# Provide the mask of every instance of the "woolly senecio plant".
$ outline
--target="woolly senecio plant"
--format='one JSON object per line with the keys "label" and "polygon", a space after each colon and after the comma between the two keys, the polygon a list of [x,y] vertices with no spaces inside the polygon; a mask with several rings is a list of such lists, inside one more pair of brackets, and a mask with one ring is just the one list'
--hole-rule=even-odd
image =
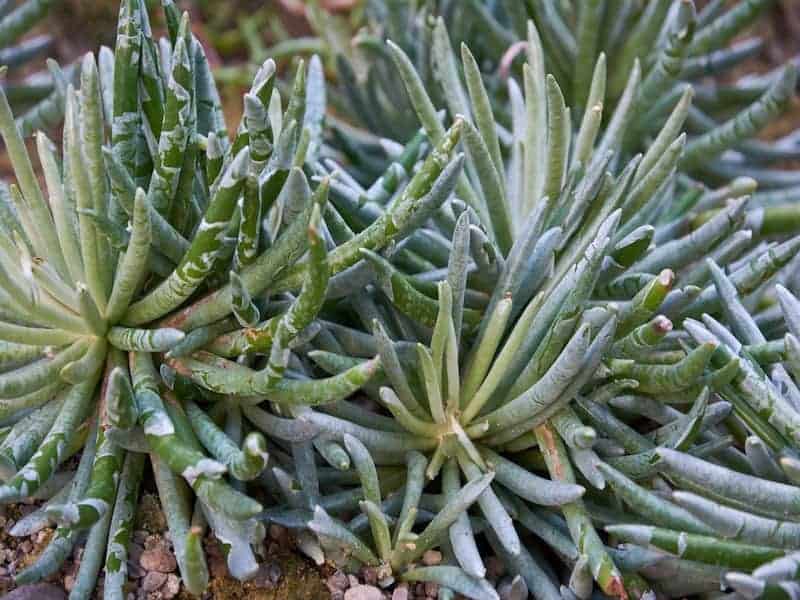
{"label": "woolly senecio plant", "polygon": [[[408,451],[406,493],[422,479],[441,479],[441,500],[428,500],[428,508],[439,509],[462,477],[474,483],[494,475],[472,510],[456,518],[443,545],[450,571],[421,573],[400,561],[386,524],[398,510],[403,525],[409,518],[402,494],[382,500],[362,474],[364,520],[332,522],[325,507],[337,501],[321,496],[308,525],[325,545],[348,550],[350,557],[394,575],[402,567],[459,592],[469,588],[477,599],[495,597],[476,585],[485,572],[475,535],[480,531],[536,598],[589,597],[593,578],[606,595],[624,597],[655,589],[671,597],[718,589],[725,569],[748,568],[781,556],[784,550],[758,536],[726,541],[757,516],[739,512],[717,528],[706,523],[705,513],[684,507],[684,489],[711,489],[720,500],[740,507],[755,489],[763,498],[774,494],[769,514],[793,510],[794,495],[787,486],[772,488],[766,469],[782,479],[796,477],[796,383],[791,372],[791,339],[768,341],[759,326],[779,336],[795,316],[788,291],[781,311],[758,311],[759,302],[773,303],[775,277],[794,279],[789,266],[800,245],[800,238],[780,238],[796,230],[795,205],[760,208],[747,200],[753,184],[740,182],[703,194],[678,173],[685,161],[686,135],[681,133],[691,108],[692,88],[686,88],[645,152],[625,160],[638,101],[645,88],[637,63],[604,126],[605,57],[597,59],[583,114],[571,115],[557,79],[545,74],[545,51],[536,28],[529,24],[522,88],[511,82],[512,129],[505,138],[498,134],[492,104],[470,50],[462,45],[461,62],[453,54],[443,20],[434,28],[434,63],[453,127],[460,127],[465,164],[453,183],[454,197],[405,241],[380,253],[362,249],[364,292],[352,298],[350,326],[328,325],[340,349],[318,337],[312,360],[333,374],[360,363],[352,357],[378,351],[385,376],[382,388],[375,380],[365,389],[392,419],[357,410],[347,403],[295,412],[337,441],[388,469]],[[366,188],[352,177],[337,177],[334,162],[323,171],[332,175],[330,213],[355,226],[375,221],[397,201],[421,139],[444,140],[445,127],[427,88],[404,51],[390,42],[389,50],[423,130],[403,147],[380,142],[394,154],[385,173]],[[572,572],[568,588],[560,589],[545,560],[522,541],[525,529],[541,539]],[[788,67],[780,84],[753,112],[779,113],[795,86],[794,68]],[[727,134],[748,135],[737,120],[720,135],[701,136],[690,146],[701,154],[735,141]],[[723,582],[757,596],[767,588],[765,569],[756,581],[732,573]],[[668,25],[682,32],[693,13],[683,2]],[[597,526],[630,545],[623,550],[606,547]],[[368,523],[376,551],[367,550],[358,536]],[[627,525],[622,502],[648,526]],[[270,517],[299,527],[301,512]],[[655,426],[645,434],[628,424],[639,417]],[[779,563],[783,578],[794,577],[795,561]],[[716,325],[711,334],[693,324],[700,317]],[[739,343],[725,327],[749,332]],[[764,521],[761,532],[790,524]],[[532,472],[549,470],[550,482]],[[544,506],[560,507],[561,518]]]}
{"label": "woolly senecio plant", "polygon": [[[314,437],[314,428],[253,406],[267,398],[279,405],[328,403],[348,395],[370,377],[377,367],[375,361],[322,381],[284,379],[291,348],[313,334],[313,320],[325,296],[328,279],[358,256],[355,243],[329,256],[322,221],[328,189],[326,180],[312,187],[300,167],[320,150],[325,86],[318,61],[299,68],[287,103],[275,87],[275,64],[266,61],[245,98],[244,116],[231,143],[204,53],[172,2],[163,3],[170,36],[158,44],[152,37],[144,4],[136,0],[122,2],[114,61],[86,55],[81,65],[81,90],[67,89],[62,156],[43,133],[36,134],[36,145],[48,195],[42,191],[4,95],[0,99],[0,130],[17,179],[3,208],[1,278],[3,372],[0,376],[1,414],[6,427],[0,449],[3,474],[0,502],[11,502],[37,495],[50,498],[43,508],[14,528],[20,536],[52,523],[58,525],[52,541],[33,564],[15,576],[19,583],[36,581],[56,571],[85,531],[89,535],[72,598],[88,598],[105,560],[105,597],[124,598],[126,554],[144,459],[149,455],[186,589],[198,594],[206,587],[208,575],[200,543],[206,522],[224,546],[232,574],[245,579],[258,569],[253,549],[263,536],[263,526],[254,519],[263,506],[245,493],[245,483],[259,477],[268,462],[265,434],[298,443]],[[219,422],[194,402],[209,403],[187,381],[202,378],[208,366],[232,365],[248,373],[249,404],[213,397]],[[403,235],[447,159],[445,148],[421,172],[395,220],[371,231],[374,249]],[[275,285],[297,295],[284,294],[276,305],[261,294],[282,276],[298,283]],[[70,456],[83,450],[76,472],[59,471]]]}
{"label": "woolly senecio plant", "polygon": [[[359,60],[338,57],[339,82],[331,101],[341,111],[381,135],[405,140],[413,128],[414,111],[400,81],[392,75],[392,55],[382,40],[391,39],[408,55],[434,102],[449,106],[459,98],[438,85],[450,77],[439,19],[443,21],[454,46],[465,43],[474,54],[497,118],[499,135],[506,142],[513,117],[517,82],[521,81],[524,49],[528,44],[527,20],[535,24],[547,73],[552,73],[577,117],[587,107],[593,109],[593,118],[599,118],[601,103],[607,115],[624,97],[624,86],[635,69],[641,84],[632,108],[623,148],[628,156],[647,148],[689,83],[693,86],[695,99],[686,118],[687,149],[682,158],[682,178],[691,178],[695,185],[718,185],[733,179],[752,192],[752,179],[761,187],[754,201],[775,204],[798,198],[798,173],[779,167],[779,161],[798,158],[795,132],[768,144],[750,138],[780,113],[782,104],[790,97],[797,82],[790,64],[761,74],[747,72],[747,61],[761,52],[766,41],[748,28],[775,3],[771,0],[748,0],[732,3],[712,0],[696,12],[691,1],[664,0],[648,2],[545,2],[506,0],[495,2],[438,0],[424,3],[399,3],[377,0],[367,3],[365,25],[352,39],[359,56],[370,57],[367,76]],[[598,54],[603,53],[610,71],[608,84],[601,95],[589,99],[591,75]],[[376,161],[358,156],[362,168],[372,168]]]}

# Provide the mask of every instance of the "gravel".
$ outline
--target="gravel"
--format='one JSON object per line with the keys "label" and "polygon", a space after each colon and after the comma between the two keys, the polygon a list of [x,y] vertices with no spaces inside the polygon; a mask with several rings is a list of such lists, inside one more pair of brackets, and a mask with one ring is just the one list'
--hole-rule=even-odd
{"label": "gravel", "polygon": [[166,543],[162,542],[149,549],[147,549],[140,555],[139,563],[143,570],[150,572],[153,571],[161,573],[170,573],[176,570],[177,563],[173,553],[167,548]]}
{"label": "gravel", "polygon": [[[14,588],[13,577],[33,562],[52,537],[53,529],[45,528],[27,537],[14,537],[7,534],[17,520],[39,507],[36,503],[8,505],[0,515],[0,595],[9,592],[2,600],[66,600],[68,592],[74,584],[81,561],[82,548],[78,546],[59,572],[43,583]],[[170,600],[183,597],[181,580],[168,531],[160,528],[165,522],[163,515],[153,514],[155,504],[144,505],[149,495],[145,494],[139,512],[151,515],[146,523],[137,523],[129,549],[128,571],[129,579],[127,600]],[[329,565],[322,567],[322,582],[330,595],[330,600],[436,600],[440,586],[433,583],[405,583],[393,580],[377,569],[365,566],[356,574],[348,574]],[[283,554],[295,545],[290,532],[282,527],[274,524],[269,527],[261,557],[263,561],[257,574],[245,587],[279,592],[286,576],[277,560],[269,558]],[[211,580],[224,581],[236,587],[237,583],[230,578],[224,556],[217,540],[210,533],[204,541]],[[500,560],[492,556],[485,558],[488,576],[497,584],[503,600],[516,600],[520,590],[511,583]],[[442,552],[430,549],[420,559],[420,565],[435,566],[443,563]],[[102,597],[103,575],[101,571],[96,597]],[[215,598],[214,591],[210,591],[203,598]],[[319,592],[319,600],[328,600],[323,593]]]}
{"label": "gravel", "polygon": [[359,584],[347,590],[344,595],[344,600],[384,600],[384,594],[380,589],[371,585],[365,585]]}

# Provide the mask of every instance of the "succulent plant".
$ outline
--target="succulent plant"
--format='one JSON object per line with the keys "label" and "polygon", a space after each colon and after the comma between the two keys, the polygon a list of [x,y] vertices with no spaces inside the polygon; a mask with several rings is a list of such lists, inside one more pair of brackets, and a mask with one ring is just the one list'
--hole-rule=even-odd
{"label": "succulent plant", "polygon": [[[442,34],[445,27],[454,48],[467,43],[482,73],[502,136],[507,136],[514,115],[513,100],[516,94],[507,88],[509,72],[521,79],[523,49],[527,46],[527,20],[533,20],[541,39],[546,70],[553,75],[574,111],[585,111],[594,62],[601,51],[606,58],[610,77],[604,93],[593,99],[608,115],[623,96],[624,87],[636,63],[641,84],[634,103],[624,148],[630,153],[645,150],[690,82],[695,96],[687,118],[687,150],[682,159],[682,171],[699,185],[721,184],[735,178],[749,177],[759,182],[758,202],[778,202],[797,199],[797,173],[780,167],[781,161],[797,158],[796,136],[792,133],[768,144],[752,138],[791,96],[797,80],[791,65],[760,74],[747,72],[747,60],[758,54],[765,41],[747,29],[774,3],[770,0],[746,0],[729,6],[722,2],[707,2],[698,14],[693,3],[662,0],[647,3],[591,1],[585,11],[581,2],[453,2],[402,3],[371,0],[364,10],[366,25],[352,40],[358,54],[340,52],[337,64],[338,86],[331,92],[331,102],[341,112],[382,136],[405,140],[413,129],[413,111],[392,69],[392,56],[383,40],[390,39],[408,54],[430,95],[440,106],[460,102],[460,94],[442,92],[439,83],[453,78],[447,57],[449,45]],[[369,57],[368,68],[363,67],[363,56]]]}
{"label": "succulent plant", "polygon": [[[427,478],[435,479],[442,465],[460,466],[468,480],[493,471],[494,481],[478,501],[482,519],[464,517],[451,526],[450,562],[472,577],[484,572],[469,523],[482,530],[536,597],[559,597],[547,567],[528,553],[512,523],[515,517],[526,529],[530,510],[520,517],[520,498],[535,504],[564,504],[561,529],[571,532],[572,544],[545,538],[547,526],[531,527],[576,572],[571,583],[584,594],[587,571],[606,594],[624,596],[646,588],[632,571],[640,571],[661,592],[672,595],[715,590],[726,568],[750,568],[784,554],[775,544],[725,541],[698,516],[676,504],[683,488],[709,490],[733,505],[756,492],[774,498],[771,515],[787,514],[793,501],[774,490],[757,464],[783,480],[791,476],[798,413],[789,400],[798,388],[789,374],[788,341],[767,341],[758,324],[779,336],[793,317],[789,300],[766,321],[758,303],[775,304],[775,276],[795,282],[794,259],[800,239],[779,237],[794,232],[794,204],[760,206],[747,197],[756,186],[745,180],[703,194],[682,171],[743,142],[790,99],[797,79],[792,65],[760,100],[714,132],[689,139],[680,133],[691,110],[692,90],[686,88],[643,155],[631,156],[630,131],[642,126],[636,114],[648,84],[635,61],[608,123],[602,127],[606,62],[601,55],[586,86],[588,97],[575,134],[559,81],[544,74],[547,54],[537,30],[529,25],[523,80],[525,96],[510,78],[512,127],[503,140],[476,62],[465,45],[458,64],[442,19],[433,29],[433,62],[441,89],[428,87],[405,52],[390,42],[388,48],[425,135],[435,143],[446,135],[432,96],[443,98],[454,127],[460,127],[466,160],[454,186],[455,198],[405,242],[380,254],[364,250],[374,278],[353,302],[351,330],[337,330],[343,339],[358,340],[363,353],[379,352],[388,387],[366,389],[394,422],[380,421],[350,408],[305,411],[301,416],[338,440],[350,435],[361,440],[378,464],[397,464],[406,449],[428,453]],[[351,178],[336,180],[332,163],[332,205],[347,223],[367,223],[391,208],[409,157],[419,143],[419,133],[403,148],[398,146],[385,173],[364,187]],[[345,353],[315,352],[310,357],[333,374],[354,365],[355,344],[340,343]],[[614,555],[595,533],[593,522],[604,523],[612,538],[635,544],[625,556]],[[725,423],[738,422],[749,433],[746,456],[732,445]],[[648,419],[661,426],[644,436],[618,415]],[[699,332],[691,318],[703,316],[718,323],[714,335]],[[625,525],[621,501],[649,523],[643,526]],[[574,470],[596,490],[581,501],[576,484]],[[675,504],[640,484],[653,481],[664,491],[676,490]],[[689,3],[680,3],[670,26],[694,14]],[[543,482],[527,470],[546,466],[555,482]],[[731,575],[728,584],[762,592],[763,588]],[[739,343],[726,328],[749,333]],[[678,555],[647,554],[647,545]],[[372,524],[386,519],[364,508]],[[374,334],[371,345],[357,330]],[[712,470],[718,460],[730,470]],[[739,514],[737,524],[756,517]],[[784,561],[786,579],[794,563]],[[669,405],[686,404],[686,413]]]}
{"label": "succulent plant", "polygon": [[[88,597],[105,558],[107,597],[123,597],[125,556],[145,453],[149,454],[187,589],[199,594],[208,577],[199,541],[206,520],[225,545],[232,573],[240,577],[252,576],[255,563],[252,548],[264,528],[253,520],[262,505],[238,489],[265,469],[268,455],[264,435],[252,426],[244,431],[236,401],[225,411],[227,430],[190,401],[198,399],[182,380],[194,371],[180,361],[223,361],[228,357],[196,352],[223,335],[233,355],[240,357],[273,348],[265,365],[233,364],[252,374],[250,394],[276,393],[275,402],[327,402],[351,393],[377,368],[374,363],[322,382],[283,379],[292,344],[301,342],[324,297],[330,266],[320,227],[328,186],[320,182],[313,193],[300,166],[318,147],[322,115],[320,69],[312,60],[308,81],[310,102],[306,102],[306,70],[301,69],[285,110],[274,86],[274,62],[265,63],[246,98],[245,115],[233,143],[228,140],[217,95],[202,49],[172,2],[164,4],[170,37],[159,44],[152,37],[143,3],[133,0],[122,3],[115,55],[85,56],[80,67],[81,91],[66,88],[63,156],[42,132],[35,137],[48,197],[42,192],[5,95],[0,100],[0,129],[17,178],[3,204],[2,310],[3,368],[0,384],[6,433],[0,449],[4,470],[0,499],[6,503],[64,488],[18,531],[57,523],[54,540],[34,563],[16,576],[19,583],[37,580],[57,570],[83,532],[90,532],[73,598]],[[260,294],[293,265],[301,288],[296,297],[284,295],[278,305],[267,307]],[[314,433],[309,427],[266,413],[259,423],[279,438],[304,438]],[[76,473],[56,473],[66,460],[84,448]],[[192,518],[189,491],[198,497],[196,513]],[[262,209],[274,219],[262,232]]]}
{"label": "succulent plant", "polygon": [[[693,447],[707,408],[708,390],[701,391],[704,373],[718,345],[708,342],[684,354],[679,345],[663,351],[658,346],[671,329],[671,320],[657,313],[665,302],[676,318],[695,308],[700,287],[673,290],[676,274],[668,269],[692,266],[744,221],[744,200],[737,199],[695,230],[658,240],[653,225],[674,201],[674,176],[684,141],[681,129],[689,96],[680,103],[646,155],[634,158],[613,177],[612,157],[622,149],[629,102],[621,101],[602,137],[590,108],[574,137],[559,85],[545,75],[535,31],[531,29],[524,112],[512,134],[519,141],[505,161],[493,126],[495,122],[476,65],[468,49],[463,50],[467,90],[458,91],[459,80],[447,81],[451,96],[465,98],[455,118],[447,133],[411,62],[397,46],[391,46],[400,74],[428,138],[440,144],[460,128],[467,157],[462,172],[452,177],[456,197],[439,214],[386,256],[362,249],[374,280],[352,308],[360,321],[374,327],[374,342],[365,351],[378,350],[389,385],[372,394],[405,432],[375,424],[372,417],[349,409],[346,416],[306,409],[299,415],[337,439],[350,435],[361,440],[377,463],[395,464],[407,449],[430,453],[426,477],[435,480],[444,464],[472,480],[493,471],[494,481],[477,502],[498,549],[532,589],[555,598],[559,592],[521,542],[512,517],[531,513],[523,500],[541,506],[562,506],[572,538],[570,561],[590,570],[606,594],[624,596],[623,578],[593,526],[571,465],[596,487],[604,487],[607,474],[593,446],[599,429],[620,444],[619,436],[630,438],[622,456],[607,459],[623,472],[607,466],[621,488],[636,487],[628,478],[653,477],[658,442],[681,448]],[[630,387],[647,394],[690,394],[696,398],[693,409],[650,440],[621,422],[602,405]],[[402,163],[418,144],[413,139],[380,179],[365,191],[354,182],[332,180],[332,206],[347,223],[365,222],[392,208],[399,178],[406,176]],[[481,577],[485,571],[466,514],[449,529],[454,557],[467,576]],[[777,254],[766,256],[752,276],[762,282],[790,259],[799,241],[791,240]],[[351,358],[319,351],[310,357],[333,372],[354,366]],[[737,372],[727,361],[704,382],[718,386]],[[538,455],[537,468],[545,461],[553,481],[541,478],[519,463]],[[592,83],[592,96],[602,95],[605,74],[601,58]],[[669,228],[685,216],[678,212],[664,221]],[[713,409],[726,417],[731,407],[724,402]],[[635,75],[626,91],[629,98],[637,92]],[[403,338],[397,349],[385,330]],[[409,353],[408,342],[417,342],[416,355]],[[761,226],[775,218],[767,211]],[[381,522],[372,510],[371,521]]]}
{"label": "succulent plant", "polygon": [[[629,3],[586,2],[570,30],[572,4],[446,3],[457,19],[449,31],[443,18],[424,31],[376,48],[392,61],[381,66],[408,103],[400,120],[388,125],[379,102],[352,105],[375,123],[366,132],[326,114],[327,88],[320,59],[299,64],[289,85],[281,91],[272,59],[262,63],[244,100],[243,117],[230,139],[204,50],[171,0],[162,1],[168,37],[155,41],[142,0],[122,1],[116,48],[83,57],[79,92],[66,84],[62,156],[42,132],[35,136],[48,199],[39,184],[5,95],[0,97],[0,129],[18,181],[2,197],[0,439],[0,502],[43,497],[47,502],[10,531],[20,536],[55,523],[54,539],[36,562],[15,577],[30,582],[55,572],[84,533],[89,534],[72,599],[88,598],[104,564],[106,598],[122,598],[133,515],[148,456],[185,587],[201,594],[209,580],[201,540],[208,526],[224,548],[230,573],[242,580],[255,575],[266,521],[293,528],[299,548],[316,561],[375,568],[382,586],[397,580],[436,582],[442,597],[498,598],[485,579],[484,550],[487,544],[504,560],[515,593],[546,599],[591,597],[595,583],[606,597],[640,597],[651,589],[667,597],[718,591],[721,582],[747,597],[794,597],[797,512],[800,433],[800,280],[797,276],[800,212],[789,187],[768,201],[752,197],[753,179],[700,188],[694,179],[713,175],[708,161],[735,149],[745,158],[755,146],[775,160],[787,152],[748,139],[788,102],[796,82],[792,66],[744,112],[687,138],[694,92],[677,81],[683,44],[700,44],[700,55],[725,43],[762,3],[749,1],[717,16],[721,1],[695,17],[691,2],[654,2],[630,16],[634,32],[615,48],[599,18]],[[508,68],[508,98],[485,72],[523,32],[510,33],[530,9],[520,67]],[[456,57],[451,42],[470,38],[479,17],[489,35]],[[423,552],[441,548],[443,565],[418,567]],[[575,60],[562,64],[559,45],[572,36]],[[653,97],[664,98],[663,114],[641,115]],[[391,140],[392,124],[414,123]],[[418,38],[421,49],[411,57],[403,48]],[[64,468],[80,452],[76,471]]]}
{"label": "succulent plant", "polygon": [[[36,72],[21,78],[16,77],[3,82],[3,88],[9,101],[19,115],[18,124],[24,135],[30,135],[34,130],[48,128],[57,125],[63,117],[63,96],[67,81],[75,70],[71,68],[63,74],[54,62],[50,67],[50,72]],[[0,7],[0,64],[5,66],[10,74],[27,67],[31,62],[45,53],[52,47],[53,40],[50,35],[40,34],[21,40],[29,31],[41,23],[58,0],[6,0]]]}

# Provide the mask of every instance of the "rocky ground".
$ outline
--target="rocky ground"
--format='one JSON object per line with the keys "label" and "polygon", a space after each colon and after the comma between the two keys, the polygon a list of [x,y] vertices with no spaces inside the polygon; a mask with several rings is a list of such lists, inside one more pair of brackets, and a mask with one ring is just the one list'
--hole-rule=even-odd
{"label": "rocky ground", "polygon": [[[257,576],[249,582],[242,583],[230,578],[221,548],[212,536],[206,537],[205,544],[211,581],[203,600],[433,600],[438,597],[438,585],[431,583],[400,583],[388,591],[378,587],[376,570],[367,567],[355,574],[347,574],[330,565],[316,566],[297,552],[289,532],[281,526],[271,525],[263,547],[264,561]],[[129,579],[127,600],[187,600],[193,597],[183,589],[165,520],[155,495],[144,493],[137,512],[140,517],[133,535],[128,564]],[[37,509],[39,502],[7,506],[0,518],[0,593],[6,593],[0,600],[66,600],[75,580],[81,561],[82,547],[77,546],[61,571],[48,578],[46,582],[14,588],[13,576],[34,562],[53,534],[53,528],[43,529],[27,537],[14,537],[8,534],[16,522]],[[486,562],[488,579],[497,586],[501,600],[524,600],[506,575],[501,560],[491,556]],[[424,566],[438,565],[443,558],[440,552],[432,550],[425,553],[421,561]],[[93,598],[102,599],[102,574]]]}
{"label": "rocky ground", "polygon": [[[438,596],[439,589],[436,583],[401,583],[389,591],[382,590],[378,587],[376,574],[373,569],[365,568],[356,575],[347,575],[337,569],[326,578],[325,584],[330,593],[330,600],[435,600]],[[513,586],[509,577],[506,576],[502,561],[493,555],[486,560],[487,579],[495,585],[501,600],[526,600],[528,596],[526,588]],[[442,561],[442,554],[434,549],[425,553],[422,559],[423,566],[434,566]],[[460,595],[456,599],[463,599]]]}
{"label": "rocky ground", "polygon": [[[381,590],[377,585],[377,575],[373,569],[365,569],[352,576],[327,565],[319,569],[296,553],[292,539],[283,527],[272,525],[264,547],[266,558],[256,578],[244,584],[230,578],[221,550],[216,540],[207,537],[206,545],[211,581],[206,599],[248,600],[434,600],[438,594],[438,586],[434,584],[399,584],[390,591]],[[128,600],[179,600],[191,597],[182,587],[166,524],[154,495],[144,494],[138,513],[145,516],[137,525],[130,550]],[[47,582],[13,589],[13,576],[34,561],[54,533],[49,527],[28,537],[16,538],[7,533],[17,521],[37,508],[37,504],[21,504],[8,507],[0,519],[0,592],[8,592],[2,600],[65,600],[73,585],[81,560],[82,547],[77,547],[61,571],[48,578]],[[501,591],[506,588],[502,563],[496,559],[489,559],[489,579],[497,582]],[[427,566],[439,564],[443,558],[438,551],[428,551],[421,562]],[[102,599],[102,575],[94,596]],[[501,594],[502,600],[517,600],[513,595]]]}
{"label": "rocky ground", "polygon": [[[257,576],[251,581],[243,584],[229,577],[223,554],[218,542],[210,536],[205,540],[211,583],[205,598],[239,600],[324,600],[331,596],[326,585],[323,573],[295,552],[293,542],[284,528],[272,526],[264,546],[265,560]],[[129,577],[128,600],[154,600],[187,599],[192,597],[183,590],[164,517],[154,495],[146,493],[142,497],[137,513],[141,516],[133,535],[128,565]],[[20,587],[12,591],[14,575],[35,561],[52,536],[53,528],[44,529],[28,537],[15,538],[7,533],[17,521],[37,508],[37,503],[8,506],[0,519],[0,593],[9,592],[2,600],[61,600],[66,598],[74,583],[81,560],[82,547],[77,547],[60,572],[51,576],[45,583]],[[102,573],[94,597],[102,599]]]}

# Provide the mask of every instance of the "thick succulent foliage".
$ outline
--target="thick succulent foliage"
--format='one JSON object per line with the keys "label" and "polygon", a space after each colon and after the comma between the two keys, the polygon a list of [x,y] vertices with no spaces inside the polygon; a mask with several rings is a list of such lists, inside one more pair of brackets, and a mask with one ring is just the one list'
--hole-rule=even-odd
{"label": "thick succulent foliage", "polygon": [[[245,579],[257,569],[254,551],[263,539],[262,504],[246,494],[245,482],[257,479],[269,463],[266,434],[279,444],[302,443],[317,434],[313,426],[286,418],[293,403],[329,403],[351,394],[378,369],[376,360],[325,380],[306,378],[290,352],[317,332],[313,322],[325,296],[329,276],[343,269],[341,254],[331,254],[323,219],[330,183],[310,181],[301,167],[319,152],[325,85],[317,60],[298,70],[294,89],[285,97],[275,89],[275,64],[266,61],[245,98],[244,117],[230,142],[204,52],[173,3],[164,3],[170,37],[153,40],[144,5],[137,0],[122,3],[115,54],[86,55],[80,65],[80,92],[67,85],[62,152],[41,132],[35,138],[46,190],[41,188],[5,95],[0,98],[0,130],[18,180],[3,199],[2,286],[2,421],[6,427],[0,450],[3,466],[2,503],[60,491],[18,529],[20,534],[54,523],[58,528],[52,543],[32,565],[16,575],[19,583],[41,579],[56,571],[85,531],[89,536],[73,598],[88,598],[105,560],[105,597],[124,598],[126,553],[145,455],[149,455],[187,589],[200,594],[209,579],[200,544],[206,523],[224,545],[231,573]],[[434,168],[421,174],[418,188],[404,206],[409,219],[437,176]],[[82,461],[76,473],[59,471],[83,447]],[[221,393],[202,395],[191,383],[195,380]],[[230,368],[237,370],[217,384],[214,377]],[[268,412],[258,407],[269,396],[275,408]]]}
{"label": "thick succulent foliage", "polygon": [[[45,497],[45,505],[15,525],[14,536],[55,525],[53,541],[16,581],[31,582],[53,574],[85,535],[86,547],[71,599],[88,598],[104,565],[106,598],[123,599],[128,546],[141,479],[153,473],[185,587],[201,595],[209,579],[201,542],[208,527],[223,546],[231,575],[244,580],[256,574],[266,522],[291,527],[299,548],[316,561],[375,568],[382,586],[399,580],[437,582],[441,597],[499,598],[486,578],[486,547],[502,558],[512,578],[508,593],[540,599],[641,596],[651,591],[668,598],[718,591],[722,585],[746,597],[796,597],[800,466],[800,280],[798,272],[800,213],[788,186],[769,202],[753,197],[753,178],[715,184],[719,163],[787,158],[787,141],[771,146],[749,138],[792,97],[795,75],[790,66],[741,105],[708,106],[686,81],[729,55],[722,48],[765,3],[743,2],[725,12],[717,1],[698,15],[687,1],[569,3],[448,3],[443,17],[400,28],[400,3],[386,3],[388,31],[401,43],[373,41],[377,66],[407,104],[397,122],[377,98],[352,107],[376,122],[363,131],[327,116],[322,61],[299,62],[287,86],[278,81],[273,60],[263,62],[243,100],[243,118],[229,137],[204,50],[171,0],[162,1],[168,36],[154,40],[143,0],[123,0],[116,47],[82,59],[79,92],[66,83],[62,150],[39,132],[35,143],[46,189],[41,188],[5,96],[0,96],[0,130],[18,180],[3,198],[0,244],[0,478],[0,502]],[[425,551],[440,548],[442,564],[419,567]],[[506,86],[484,72],[490,64],[505,65]],[[477,33],[478,23],[486,34],[474,48],[452,45]],[[402,122],[413,133],[395,136],[383,128]],[[80,452],[76,471],[64,467]]]}
{"label": "thick succulent foliage", "polygon": [[43,34],[20,39],[41,23],[52,6],[56,5],[60,0],[4,0],[0,5],[0,63],[8,69],[6,77],[12,79],[3,82],[3,90],[18,116],[17,122],[25,137],[36,130],[53,127],[63,119],[64,98],[67,82],[74,74],[74,67],[62,72],[55,63],[48,64],[50,73],[43,71],[29,74],[22,78],[13,77],[15,71],[29,68],[30,63],[40,58],[51,49],[53,40],[49,35]]}
{"label": "thick succulent foliage", "polygon": [[[362,250],[365,287],[350,303],[349,320],[327,325],[341,349],[319,335],[311,359],[333,375],[379,353],[384,374],[365,387],[381,418],[346,403],[296,412],[350,451],[357,438],[380,468],[406,462],[407,478],[423,469],[443,498],[427,510],[433,515],[461,482],[494,476],[469,512],[455,521],[442,543],[452,591],[460,591],[485,573],[479,548],[487,541],[537,598],[586,597],[595,582],[606,596],[637,596],[649,589],[668,596],[718,591],[721,583],[743,594],[777,593],[768,566],[750,576],[730,573],[779,559],[784,595],[795,597],[795,562],[780,557],[795,546],[775,542],[771,532],[792,530],[795,496],[787,482],[796,482],[797,373],[791,369],[792,340],[783,339],[795,317],[797,208],[791,188],[752,197],[757,185],[771,187],[760,175],[726,182],[718,165],[737,161],[775,175],[764,163],[793,157],[791,140],[770,145],[750,139],[791,101],[796,83],[795,66],[779,70],[746,100],[712,107],[706,78],[696,88],[686,82],[743,59],[739,52],[720,50],[766,3],[741,3],[726,13],[719,2],[697,15],[691,2],[657,2],[626,18],[634,34],[604,37],[602,19],[624,3],[582,2],[570,34],[570,13],[546,9],[523,29],[524,42],[513,48],[518,35],[505,28],[512,53],[489,54],[486,30],[499,31],[515,4],[469,2],[437,19],[404,16],[396,4],[386,6],[388,41],[374,67],[395,76],[345,82],[348,103],[375,138],[360,140],[336,124],[334,142],[353,169],[326,160],[324,173],[331,176],[331,207],[354,232],[393,208],[414,168],[410,158],[422,143],[436,145],[459,128],[464,166],[452,178],[452,196],[406,240],[381,252]],[[360,467],[365,513],[346,528],[328,518],[323,495],[308,525],[327,543],[351,549],[349,560],[384,567],[386,576],[415,566],[403,564],[387,525],[395,514],[402,529],[408,487],[377,511]],[[422,129],[397,144],[386,127],[408,122],[407,108]],[[564,71],[553,47],[559,36],[578,40]],[[494,58],[507,73],[505,100],[497,81],[481,72]],[[572,575],[560,580],[540,551],[543,542]],[[730,514],[698,503],[708,498],[738,510]],[[483,37],[458,27],[475,17]],[[478,59],[467,45],[452,49],[459,38],[477,42]],[[368,528],[374,549],[353,537]],[[377,158],[383,151],[391,157],[381,173]],[[719,527],[709,521],[711,513],[727,515]],[[491,591],[473,589],[474,598],[493,597]],[[763,536],[745,535],[751,521]],[[760,523],[753,510],[774,518]],[[623,39],[619,48],[604,39]]]}
{"label": "thick succulent foliage", "polygon": [[[796,171],[781,168],[782,161],[798,158],[797,137],[793,132],[769,145],[753,139],[754,134],[779,112],[795,89],[797,61],[766,73],[743,73],[742,64],[762,50],[764,40],[745,30],[772,4],[774,0],[710,1],[697,13],[692,2],[668,0],[641,2],[594,0],[586,2],[548,2],[501,0],[496,2],[447,0],[413,3],[370,0],[365,7],[365,26],[352,41],[358,52],[340,52],[337,61],[339,84],[331,96],[334,105],[373,132],[385,137],[407,140],[415,119],[409,98],[394,75],[392,53],[382,41],[390,39],[405,51],[437,105],[463,104],[463,94],[442,92],[440,85],[454,76],[447,57],[449,45],[437,31],[446,22],[453,49],[465,42],[477,60],[502,137],[509,138],[519,90],[513,88],[522,81],[523,50],[528,42],[527,20],[532,20],[540,36],[546,72],[553,74],[572,110],[581,115],[588,106],[608,113],[623,99],[632,105],[623,148],[630,154],[647,148],[690,83],[695,97],[686,118],[687,148],[682,159],[682,174],[696,185],[720,184],[737,177],[743,184],[753,178],[760,185],[755,200],[766,204],[798,199],[800,179]],[[607,58],[609,77],[604,93],[589,98],[592,69],[600,52]],[[640,85],[635,98],[625,97],[625,86],[635,69]],[[375,161],[364,160],[360,167],[371,170]],[[363,67],[363,56],[369,57],[369,68]]]}

